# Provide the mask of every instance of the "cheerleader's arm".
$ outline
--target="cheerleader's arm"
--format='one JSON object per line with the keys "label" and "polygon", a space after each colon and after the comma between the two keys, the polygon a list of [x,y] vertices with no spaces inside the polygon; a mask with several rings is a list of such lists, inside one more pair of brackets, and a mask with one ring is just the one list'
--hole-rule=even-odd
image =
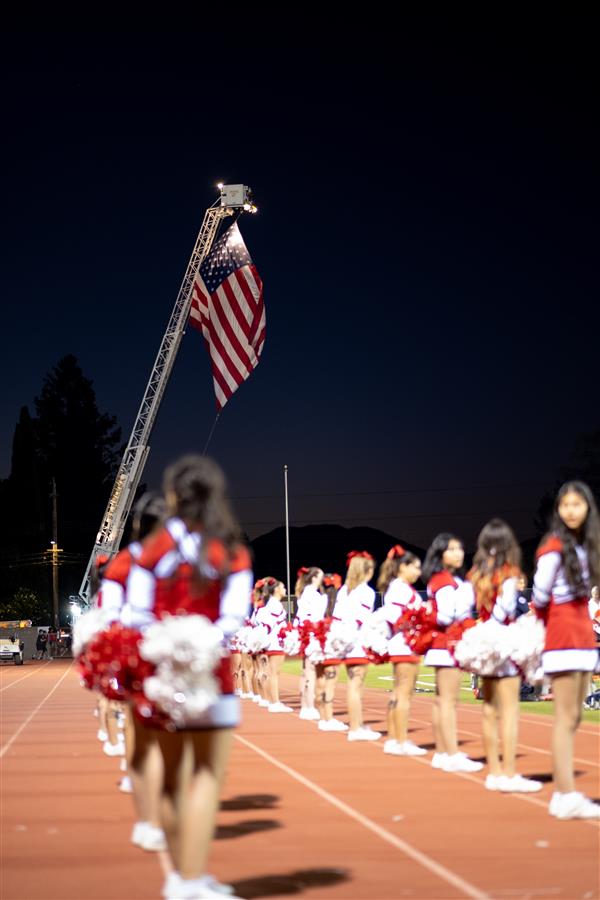
{"label": "cheerleader's arm", "polygon": [[455,608],[454,617],[455,621],[462,621],[473,616],[475,608],[475,600],[473,588],[470,582],[463,582],[455,592],[454,600]]}
{"label": "cheerleader's arm", "polygon": [[552,591],[562,560],[561,553],[554,551],[546,553],[539,557],[533,583],[533,605],[536,610],[543,610],[549,605]]}
{"label": "cheerleader's arm", "polygon": [[110,580],[104,580],[102,583],[102,609],[106,616],[107,624],[118,620],[125,600],[125,592],[123,587],[120,583]]}
{"label": "cheerleader's arm", "polygon": [[517,604],[517,581],[515,577],[504,580],[492,611],[492,615],[500,624],[515,619]]}
{"label": "cheerleader's arm", "polygon": [[133,565],[127,583],[126,602],[122,609],[121,618],[122,624],[128,627],[142,628],[152,624],[155,620],[154,607],[155,603],[156,581],[152,572],[138,565]]}
{"label": "cheerleader's arm", "polygon": [[252,592],[253,576],[251,569],[246,569],[228,575],[221,595],[220,608],[220,615],[215,624],[220,628],[224,635],[228,637],[235,633],[244,623],[248,615],[249,609],[249,598]]}
{"label": "cheerleader's arm", "polygon": [[455,595],[457,589],[450,585],[446,585],[437,591],[435,597],[437,609],[437,623],[443,626],[448,626],[455,620],[456,614],[456,599]]}

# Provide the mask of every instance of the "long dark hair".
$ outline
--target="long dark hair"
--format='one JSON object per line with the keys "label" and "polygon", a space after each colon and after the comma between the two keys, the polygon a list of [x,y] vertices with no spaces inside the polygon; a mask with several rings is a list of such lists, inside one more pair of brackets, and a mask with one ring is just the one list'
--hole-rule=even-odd
{"label": "long dark hair", "polygon": [[241,541],[241,532],[230,506],[226,493],[226,481],[223,471],[213,459],[199,455],[188,455],[181,458],[166,469],[163,481],[164,495],[171,493],[176,496],[176,514],[188,524],[198,529],[203,535],[200,553],[199,569],[205,561],[209,543],[213,539],[220,541],[225,547],[230,557]]}
{"label": "long dark hair", "polygon": [[[563,565],[568,582],[573,591],[580,595],[589,595],[592,585],[600,583],[600,518],[594,497],[588,485],[580,481],[569,481],[562,485],[556,497],[550,531],[543,540],[542,544],[552,533],[561,539]],[[558,510],[559,505],[563,497],[570,492],[580,495],[588,505],[588,513],[578,533],[573,532],[561,519]],[[576,550],[578,543],[585,549],[588,561],[590,584],[585,584]]]}
{"label": "long dark hair", "polygon": [[494,594],[507,578],[521,576],[521,551],[514,533],[508,524],[502,519],[494,518],[484,526],[478,537],[478,546],[468,578],[473,584],[478,608],[491,609]]}
{"label": "long dark hair", "polygon": [[141,541],[151,533],[166,517],[166,504],[164,498],[156,492],[145,492],[137,502],[134,508],[133,515],[133,519],[132,536],[133,540]]}
{"label": "long dark hair", "polygon": [[385,595],[391,583],[399,576],[400,566],[418,562],[419,558],[414,554],[408,551],[392,554],[391,550],[390,552],[380,567],[377,583],[377,589],[383,595]]}
{"label": "long dark hair", "polygon": [[422,569],[422,578],[427,584],[433,575],[444,570],[443,556],[452,540],[457,541],[464,547],[462,540],[454,534],[446,533],[440,533],[434,539],[428,550]]}

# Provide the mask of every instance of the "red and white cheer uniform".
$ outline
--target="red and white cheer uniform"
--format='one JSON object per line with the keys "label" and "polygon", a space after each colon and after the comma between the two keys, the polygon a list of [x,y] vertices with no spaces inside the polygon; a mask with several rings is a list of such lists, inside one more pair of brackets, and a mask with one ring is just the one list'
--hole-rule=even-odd
{"label": "red and white cheer uniform", "polygon": [[[228,560],[226,548],[218,541],[212,540],[207,549],[207,557],[198,577],[199,557],[203,539],[200,533],[188,531],[182,519],[173,518],[156,534],[146,541],[128,579],[127,600],[122,613],[122,624],[142,630],[155,621],[167,616],[203,615],[218,626],[227,640],[242,626],[248,613],[248,601],[252,588],[252,577],[249,554],[245,547],[240,546]],[[221,692],[218,700],[202,715],[195,728],[233,727],[239,720],[239,702],[233,691],[233,683],[229,656],[225,656],[215,673]]]}
{"label": "red and white cheer uniform", "polygon": [[263,652],[269,655],[285,655],[281,646],[278,635],[281,628],[286,622],[287,614],[280,600],[272,596],[264,606],[257,611],[255,619],[255,624],[265,626],[269,632],[269,643],[267,647]]}
{"label": "red and white cheer uniform", "polygon": [[335,606],[331,617],[359,628],[359,639],[349,651],[342,662],[348,665],[355,665],[368,664],[369,660],[365,650],[360,641],[360,629],[373,610],[375,599],[375,592],[365,581],[348,593],[346,585],[342,586],[337,595]]}
{"label": "red and white cheer uniform", "polygon": [[[538,615],[546,620],[545,648],[542,659],[544,671],[548,674],[570,671],[594,671],[598,661],[598,652],[588,606],[589,599],[585,592],[576,593],[568,582],[563,564],[562,543],[558,537],[552,535],[538,550],[533,589],[533,605]],[[576,551],[581,571],[583,584],[589,585],[589,567],[585,549],[577,544]]]}
{"label": "red and white cheer uniform", "polygon": [[[417,610],[422,606],[423,602],[413,587],[397,577],[390,584],[384,596],[383,609],[386,619],[393,628],[398,620],[406,610]],[[390,638],[388,645],[389,660],[393,663],[416,663],[420,662],[420,657],[414,654],[406,642],[403,632],[399,631]]]}
{"label": "red and white cheer uniform", "polygon": [[426,665],[436,667],[456,667],[456,662],[447,648],[449,642],[445,631],[455,622],[460,622],[473,614],[475,603],[472,586],[459,577],[444,570],[433,575],[428,584],[427,589],[428,597],[431,602],[436,615],[436,629],[438,633],[434,639],[431,648],[427,651],[424,661]]}

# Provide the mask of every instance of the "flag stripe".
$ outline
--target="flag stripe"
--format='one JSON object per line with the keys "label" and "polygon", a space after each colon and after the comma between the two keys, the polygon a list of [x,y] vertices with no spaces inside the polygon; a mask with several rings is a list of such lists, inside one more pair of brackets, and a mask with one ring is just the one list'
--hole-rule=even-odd
{"label": "flag stripe", "polygon": [[263,288],[262,281],[247,252],[237,225],[233,225],[219,240],[201,266],[193,284],[189,323],[201,332],[210,355],[216,403],[220,411],[227,401],[258,364],[265,338],[266,319],[262,295]]}

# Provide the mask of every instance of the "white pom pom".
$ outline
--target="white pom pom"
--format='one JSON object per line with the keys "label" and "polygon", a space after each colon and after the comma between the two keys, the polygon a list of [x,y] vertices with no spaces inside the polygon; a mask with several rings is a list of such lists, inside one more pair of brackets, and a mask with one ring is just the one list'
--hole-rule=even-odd
{"label": "white pom pom", "polygon": [[391,637],[391,628],[387,619],[387,611],[380,609],[370,615],[360,630],[360,643],[366,648],[381,656],[386,655],[388,648],[388,642]]}
{"label": "white pom pom", "polygon": [[300,655],[301,644],[298,630],[295,628],[285,634],[282,645],[282,649],[286,655],[291,657]]}
{"label": "white pom pom", "polygon": [[75,622],[73,628],[73,653],[75,657],[79,656],[93,639],[109,625],[112,617],[111,611],[100,608],[92,608],[81,615]]}
{"label": "white pom pom", "polygon": [[326,657],[320,642],[313,634],[311,637],[305,651],[305,657],[315,665],[321,663]]}
{"label": "white pom pom", "polygon": [[140,655],[157,666],[155,674],[144,681],[144,694],[180,728],[190,725],[216,701],[219,695],[219,689],[214,670],[225,653],[222,643],[223,633],[208,618],[198,615],[167,617],[149,626],[140,644]]}
{"label": "white pom pom", "polygon": [[358,637],[358,630],[356,626],[335,619],[331,624],[325,643],[325,658],[332,659],[343,659],[350,651],[357,641]]}

